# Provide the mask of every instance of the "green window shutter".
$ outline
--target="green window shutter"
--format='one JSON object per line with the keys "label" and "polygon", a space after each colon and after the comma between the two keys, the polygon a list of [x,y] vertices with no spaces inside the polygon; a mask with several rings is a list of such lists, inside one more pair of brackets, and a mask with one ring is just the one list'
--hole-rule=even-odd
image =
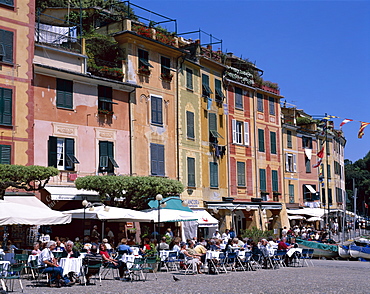
{"label": "green window shutter", "polygon": [[214,162],[210,162],[210,187],[213,188],[217,188],[218,186],[218,164]]}
{"label": "green window shutter", "polygon": [[193,70],[188,68],[186,68],[186,85],[187,89],[193,90]]}
{"label": "green window shutter", "polygon": [[12,89],[2,88],[0,88],[0,124],[7,125],[12,125]]}
{"label": "green window shutter", "polygon": [[311,173],[311,160],[307,158],[305,158],[305,161],[306,173]]}
{"label": "green window shutter", "polygon": [[57,79],[57,102],[56,100],[57,107],[60,107],[72,109],[73,107],[73,82],[68,80],[61,79]]}
{"label": "green window shutter", "polygon": [[2,30],[0,28],[0,52],[1,56],[0,57],[0,61],[11,63],[13,63],[13,47],[14,33],[10,31]]}
{"label": "green window shutter", "polygon": [[204,97],[208,97],[213,93],[210,88],[209,83],[209,76],[204,74],[202,74],[202,96]]}
{"label": "green window shutter", "polygon": [[277,154],[276,143],[276,132],[270,132],[270,136],[271,150],[271,154]]}
{"label": "green window shutter", "polygon": [[243,109],[243,102],[242,89],[237,87],[235,87],[235,107],[241,109]]}
{"label": "green window shutter", "polygon": [[260,181],[260,190],[262,191],[266,191],[266,170],[264,169],[259,169]]}
{"label": "green window shutter", "polygon": [[278,171],[274,170],[272,170],[272,189],[274,192],[278,192],[279,188],[278,181]]}
{"label": "green window shutter", "polygon": [[217,117],[215,113],[209,113],[208,117],[209,119],[209,131],[216,131],[217,133]]}
{"label": "green window shutter", "polygon": [[258,129],[258,135],[259,147],[259,151],[261,152],[265,152],[264,137],[264,130],[262,129]]}
{"label": "green window shutter", "polygon": [[287,146],[288,148],[292,148],[292,134],[290,130],[287,130]]}
{"label": "green window shutter", "polygon": [[193,139],[195,138],[194,131],[194,113],[189,111],[186,111],[187,127],[187,138]]}
{"label": "green window shutter", "polygon": [[108,146],[108,141],[100,141],[99,144],[99,172],[109,172],[109,165]]}
{"label": "green window shutter", "polygon": [[11,146],[9,145],[0,145],[0,164],[11,164]]}
{"label": "green window shutter", "polygon": [[224,95],[222,89],[221,81],[219,79],[215,79],[215,85],[216,99],[217,101],[222,102],[225,96]]}
{"label": "green window shutter", "polygon": [[65,170],[74,170],[75,168],[74,164],[79,163],[79,162],[75,156],[75,140],[70,138],[66,138],[65,141],[65,159],[66,157],[65,164]]}
{"label": "green window shutter", "polygon": [[257,93],[257,109],[259,112],[263,112],[263,95],[259,93]]}
{"label": "green window shutter", "polygon": [[51,136],[49,136],[48,145],[48,166],[57,167],[57,137]]}
{"label": "green window shutter", "polygon": [[165,167],[164,150],[164,146],[159,144],[153,144],[153,142],[150,146],[151,152],[151,175],[155,175],[164,176],[165,174]]}
{"label": "green window shutter", "polygon": [[295,199],[294,201],[294,185],[290,184],[289,185],[289,203],[294,203]]}
{"label": "green window shutter", "polygon": [[245,162],[237,162],[237,186],[244,187],[246,186],[245,175]]}
{"label": "green window shutter", "polygon": [[0,4],[2,4],[10,6],[14,6],[14,0],[0,0]]}
{"label": "green window shutter", "polygon": [[269,97],[269,114],[271,115],[275,115],[275,99],[273,97]]}
{"label": "green window shutter", "polygon": [[195,158],[188,157],[187,159],[188,171],[188,187],[196,187],[195,176]]}
{"label": "green window shutter", "polygon": [[330,180],[331,176],[331,165],[329,164],[327,164],[327,176]]}

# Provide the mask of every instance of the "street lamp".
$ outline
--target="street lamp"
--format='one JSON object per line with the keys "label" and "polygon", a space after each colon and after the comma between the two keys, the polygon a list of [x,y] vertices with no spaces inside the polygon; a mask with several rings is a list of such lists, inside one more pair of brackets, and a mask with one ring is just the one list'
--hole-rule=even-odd
{"label": "street lamp", "polygon": [[85,243],[85,224],[86,212],[86,208],[91,207],[91,203],[89,202],[85,199],[82,202],[83,210],[84,208],[83,221],[83,232],[82,236],[83,240],[83,243]]}

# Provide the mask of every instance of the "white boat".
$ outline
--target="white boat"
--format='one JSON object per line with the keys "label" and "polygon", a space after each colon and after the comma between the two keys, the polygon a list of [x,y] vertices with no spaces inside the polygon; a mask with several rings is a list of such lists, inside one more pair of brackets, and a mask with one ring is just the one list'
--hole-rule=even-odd
{"label": "white boat", "polygon": [[349,252],[352,258],[358,259],[360,258],[365,259],[369,259],[370,261],[370,247],[366,246],[360,246],[353,244],[349,246]]}
{"label": "white boat", "polygon": [[341,258],[346,259],[351,258],[351,256],[349,250],[349,246],[341,245],[339,245],[338,248],[338,253]]}

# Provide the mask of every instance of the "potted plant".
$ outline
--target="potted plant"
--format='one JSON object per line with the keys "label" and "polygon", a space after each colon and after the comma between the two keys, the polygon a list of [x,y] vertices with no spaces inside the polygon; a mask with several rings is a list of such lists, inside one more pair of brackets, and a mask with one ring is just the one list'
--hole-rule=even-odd
{"label": "potted plant", "polygon": [[151,72],[151,71],[148,67],[144,66],[140,66],[138,70],[138,73],[142,75],[149,76]]}
{"label": "potted plant", "polygon": [[109,110],[103,109],[98,109],[98,113],[100,114],[109,115],[113,115],[114,113],[114,112]]}
{"label": "potted plant", "polygon": [[162,75],[161,76],[162,80],[166,81],[171,82],[173,77],[173,74],[169,72],[164,72],[160,74]]}

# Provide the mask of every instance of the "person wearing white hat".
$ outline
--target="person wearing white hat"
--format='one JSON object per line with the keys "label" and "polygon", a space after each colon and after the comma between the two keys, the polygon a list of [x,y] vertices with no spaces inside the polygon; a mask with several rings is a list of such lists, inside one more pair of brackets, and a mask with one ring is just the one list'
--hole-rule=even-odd
{"label": "person wearing white hat", "polygon": [[212,236],[213,239],[221,239],[221,234],[220,234],[218,229],[216,229]]}

